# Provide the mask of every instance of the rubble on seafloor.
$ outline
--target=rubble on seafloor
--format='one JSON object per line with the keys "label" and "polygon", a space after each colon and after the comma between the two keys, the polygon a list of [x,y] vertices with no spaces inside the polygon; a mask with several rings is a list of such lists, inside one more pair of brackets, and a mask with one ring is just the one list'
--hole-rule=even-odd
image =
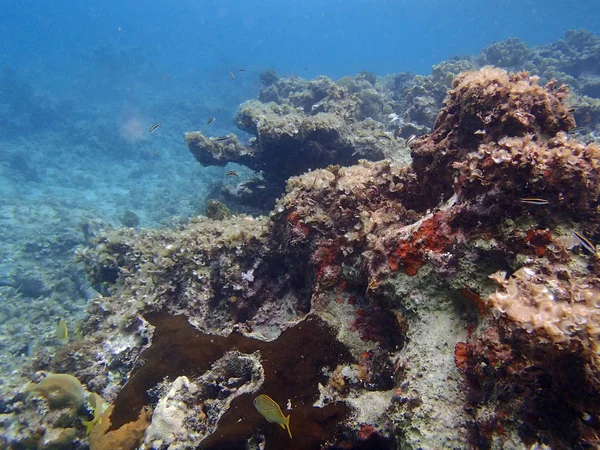
{"label": "rubble on seafloor", "polygon": [[[332,165],[288,179],[286,192],[268,217],[233,216],[222,220],[196,218],[176,230],[116,230],[99,235],[96,246],[83,250],[79,256],[92,283],[111,295],[91,301],[79,338],[52,359],[39,358],[33,370],[72,374],[111,404],[88,437],[92,450],[108,448],[182,449],[189,448],[377,448],[588,449],[600,446],[600,341],[600,265],[593,245],[600,237],[600,145],[580,142],[568,133],[575,125],[564,87],[552,82],[539,86],[537,77],[488,67],[457,75],[431,132],[411,142],[413,163],[362,160],[351,166]],[[85,431],[78,418],[92,415],[85,404],[76,412],[49,408],[47,401],[21,389],[4,389],[1,425],[14,446],[48,448],[85,448]],[[291,418],[292,441],[280,425],[268,422],[251,406],[254,396],[269,394]],[[51,446],[50,436],[71,436],[70,447]]]}

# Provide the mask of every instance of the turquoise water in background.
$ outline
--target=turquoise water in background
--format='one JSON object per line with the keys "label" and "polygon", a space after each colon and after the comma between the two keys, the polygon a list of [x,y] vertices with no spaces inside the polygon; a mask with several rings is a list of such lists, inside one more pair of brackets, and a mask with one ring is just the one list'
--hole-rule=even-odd
{"label": "turquoise water in background", "polygon": [[[54,324],[63,316],[72,328],[88,300],[96,295],[72,258],[97,229],[125,224],[123,218],[129,210],[139,218],[138,228],[176,224],[202,212],[207,194],[215,184],[232,182],[223,175],[234,168],[244,177],[241,167],[201,167],[188,152],[182,133],[199,129],[215,137],[237,131],[232,121],[238,104],[259,94],[259,74],[267,69],[308,78],[323,74],[334,79],[366,70],[379,75],[408,71],[428,75],[432,65],[455,55],[476,54],[495,41],[516,36],[530,46],[559,40],[567,29],[585,28],[600,35],[600,2],[596,1],[388,1],[384,0],[364,1],[135,1],[28,0],[0,2],[0,290],[0,348],[0,374],[11,370],[24,358],[43,348],[61,345],[54,339]],[[163,124],[152,134],[148,129],[158,121]],[[217,120],[209,126],[205,123],[211,116]]]}
{"label": "turquoise water in background", "polygon": [[[529,45],[547,43],[562,37],[566,29],[585,28],[597,34],[600,30],[600,3],[593,0],[537,1],[533,0],[461,1],[425,0],[419,1],[400,0],[256,1],[223,0],[219,1],[106,1],[59,0],[51,3],[38,1],[3,1],[0,22],[0,51],[2,63],[17,66],[37,78],[56,77],[68,80],[83,76],[94,77],[85,68],[91,54],[105,46],[111,49],[134,48],[135,59],[147,61],[150,69],[194,78],[208,76],[203,71],[210,70],[227,61],[236,66],[262,68],[269,67],[284,73],[301,73],[309,65],[308,76],[324,74],[335,78],[365,70],[381,74],[411,70],[417,73],[428,73],[431,65],[454,55],[477,53],[492,42],[516,36]],[[149,69],[144,75],[151,77],[153,72]]]}

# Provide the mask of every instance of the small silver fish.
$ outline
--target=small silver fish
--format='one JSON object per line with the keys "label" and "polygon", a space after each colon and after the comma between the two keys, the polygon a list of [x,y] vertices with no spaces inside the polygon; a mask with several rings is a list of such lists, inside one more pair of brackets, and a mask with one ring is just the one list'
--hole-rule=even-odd
{"label": "small silver fish", "polygon": [[221,136],[223,137],[218,137],[213,140],[216,142],[226,141],[234,138],[231,136]]}
{"label": "small silver fish", "polygon": [[152,133],[158,128],[162,125],[162,122],[158,122],[153,125],[152,126],[149,131],[151,133]]}
{"label": "small silver fish", "polygon": [[211,117],[207,122],[207,126],[208,125],[214,122],[216,119],[215,117]]}
{"label": "small silver fish", "polygon": [[406,143],[407,146],[411,146],[410,145],[417,137],[414,133],[407,138]]}
{"label": "small silver fish", "polygon": [[590,252],[595,255],[598,255],[598,252],[596,248],[593,243],[582,234],[577,231],[573,231],[574,234],[577,239],[582,246],[583,247]]}
{"label": "small silver fish", "polygon": [[568,131],[570,133],[574,133],[583,132],[587,129],[586,128],[585,126],[578,126],[574,128],[573,128]]}
{"label": "small silver fish", "polygon": [[520,199],[521,203],[523,203],[535,205],[540,205],[540,206],[549,204],[549,201],[541,198],[525,197],[524,197]]}

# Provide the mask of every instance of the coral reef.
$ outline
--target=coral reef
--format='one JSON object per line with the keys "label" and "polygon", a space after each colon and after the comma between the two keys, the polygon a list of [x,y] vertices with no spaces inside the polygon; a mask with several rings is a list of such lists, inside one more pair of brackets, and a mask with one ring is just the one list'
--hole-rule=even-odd
{"label": "coral reef", "polygon": [[205,216],[211,219],[220,220],[226,219],[231,217],[231,211],[222,203],[216,200],[209,200],[205,208],[204,213]]}
{"label": "coral reef", "polygon": [[113,411],[113,406],[110,406],[103,415],[103,419],[92,431],[89,436],[90,450],[111,450],[115,449],[128,450],[134,450],[138,448],[145,434],[152,416],[152,410],[144,408],[140,411],[137,418],[115,430],[111,429],[111,418]]}
{"label": "coral reef", "polygon": [[[269,393],[282,405],[291,399],[292,430],[302,424],[308,430],[297,448],[318,448],[323,445],[419,448],[503,447],[527,448],[536,442],[558,448],[595,442],[597,383],[597,265],[568,238],[577,220],[579,231],[594,240],[599,234],[597,209],[600,181],[596,176],[598,146],[575,141],[567,133],[574,125],[564,88],[551,83],[539,87],[536,77],[488,67],[456,76],[432,133],[414,140],[411,166],[388,160],[315,170],[288,180],[286,191],[268,220],[237,216],[222,221],[198,218],[176,231],[123,230],[106,235],[82,256],[91,279],[112,294],[92,305],[83,328],[92,336],[51,363],[52,370],[66,370],[99,387],[115,404],[111,419],[114,429],[136,419],[143,406],[156,408],[143,445],[176,444],[206,448],[286,445],[288,436],[277,427],[265,427],[251,405],[252,394]],[[83,363],[84,355],[97,361],[93,380]],[[99,357],[112,362],[111,377],[100,365]],[[567,388],[565,373],[578,379],[578,386]],[[342,360],[319,358],[316,348]],[[97,354],[100,336],[112,336]],[[521,198],[540,198],[541,204],[522,203]],[[547,406],[567,405],[556,415]]]}
{"label": "coral reef", "polygon": [[[235,161],[263,174],[252,183],[244,179],[239,198],[263,189],[273,199],[287,186],[268,217],[231,216],[221,204],[213,203],[206,209],[212,218],[198,217],[174,229],[106,231],[78,255],[91,282],[106,295],[91,302],[80,328],[83,338],[68,344],[52,359],[39,355],[33,369],[69,373],[113,404],[89,435],[92,448],[283,448],[291,445],[298,449],[387,448],[592,448],[600,445],[600,313],[600,264],[594,244],[600,239],[600,145],[576,139],[574,110],[567,88],[545,78],[546,74],[514,73],[488,66],[466,72],[485,60],[501,64],[526,64],[533,52],[514,39],[486,49],[480,60],[454,60],[435,67],[431,77],[396,76],[380,79],[367,72],[335,82],[323,77],[310,81],[265,72],[259,101],[242,104],[236,119],[239,128],[255,136],[247,146],[234,136],[219,140],[191,132],[185,138],[200,163],[222,165]],[[251,403],[261,392],[270,395],[291,418],[292,440],[278,425],[266,422]],[[35,400],[23,400],[22,388],[15,387],[4,408],[13,415],[5,423],[18,423],[15,410],[35,411],[38,427],[50,430],[53,417],[43,415]],[[410,131],[425,132],[430,126],[432,132],[410,140],[411,161],[380,159],[405,147],[403,136]],[[71,417],[72,442],[80,446],[86,430]],[[567,35],[567,48],[594,41],[579,32]],[[36,439],[24,424],[14,443]],[[591,118],[595,103],[580,95],[578,102],[588,101]]]}
{"label": "coral reef", "polygon": [[[246,441],[260,429],[268,448],[281,448],[290,444],[288,435],[277,428],[262,425],[261,417],[255,410],[251,400],[261,391],[292,406],[292,429],[297,429],[292,444],[298,448],[313,448],[315,444],[331,439],[334,435],[337,423],[347,414],[345,406],[332,402],[322,409],[312,406],[319,393],[316,383],[327,381],[323,371],[349,358],[348,352],[336,339],[330,328],[316,317],[308,318],[284,331],[275,341],[267,342],[233,333],[226,337],[199,334],[183,317],[153,315],[150,320],[156,327],[152,346],[141,356],[148,362],[134,372],[130,381],[117,397],[112,419],[116,426],[130,421],[139,407],[152,401],[147,393],[166,377],[175,381],[160,397],[145,440],[148,446],[181,442],[200,448],[245,448]],[[289,350],[300,348],[312,349],[302,353]]]}
{"label": "coral reef", "polygon": [[362,158],[376,160],[402,153],[401,147],[392,133],[386,131],[387,114],[394,111],[391,107],[385,107],[385,96],[375,88],[375,77],[363,74],[354,78],[346,77],[336,83],[323,76],[307,81],[297,77],[285,77],[277,79],[262,89],[258,100],[245,102],[238,110],[235,121],[238,128],[254,136],[248,145],[242,145],[235,135],[226,140],[213,139],[200,132],[186,133],[187,145],[194,156],[202,165],[224,165],[232,161],[261,172],[263,177],[262,183],[255,186],[246,185],[234,192],[225,192],[231,201],[248,191],[240,200],[245,203],[255,197],[268,196],[268,209],[272,206],[273,201],[283,190],[287,179],[311,169],[326,167],[331,164],[352,165]]}
{"label": "coral reef", "polygon": [[[511,75],[501,69],[486,67],[477,72],[467,72],[457,77],[449,94],[449,98],[437,119],[435,129],[431,137],[421,139],[422,145],[417,144],[413,154],[414,166],[423,184],[429,186],[431,195],[437,198],[442,195],[447,199],[454,191],[455,168],[467,168],[460,173],[467,181],[460,184],[460,193],[465,196],[471,185],[483,186],[487,192],[490,185],[495,188],[495,179],[486,180],[493,170],[482,171],[485,164],[495,167],[505,161],[519,173],[522,166],[524,174],[516,173],[505,180],[522,196],[535,196],[539,192],[534,189],[524,192],[519,181],[524,181],[534,175],[525,169],[536,166],[535,161],[527,161],[539,152],[541,158],[548,153],[538,150],[538,143],[556,135],[560,131],[566,131],[575,126],[574,121],[565,102],[566,88],[550,83],[544,87],[538,86],[536,77],[531,77],[526,73]],[[528,153],[526,142],[531,142],[530,150],[533,155],[519,158],[517,147],[526,148],[523,153]],[[487,148],[491,157],[480,164],[475,161]],[[469,154],[466,162],[460,162],[466,153],[479,147],[479,151]],[[497,188],[505,197],[507,185]],[[540,165],[536,170],[545,171],[546,165]],[[510,149],[512,144],[515,148],[514,159]],[[496,148],[505,144],[509,149]]]}
{"label": "coral reef", "polygon": [[520,67],[532,56],[531,52],[524,43],[517,38],[509,38],[507,40],[493,44],[485,48],[482,53],[487,63],[491,65],[503,68],[504,67]]}
{"label": "coral reef", "polygon": [[476,68],[475,63],[469,60],[453,59],[433,66],[431,76],[415,76],[407,86],[403,98],[400,119],[396,125],[397,129],[396,134],[406,138],[413,134],[421,135],[430,132],[450,86],[455,76],[462,72]]}
{"label": "coral reef", "polygon": [[237,162],[261,173],[264,178],[254,186],[247,185],[223,191],[223,199],[234,205],[254,202],[259,211],[265,212],[282,192],[284,184],[289,177],[332,164],[349,165],[357,163],[359,159],[376,160],[390,158],[403,163],[409,163],[405,141],[412,135],[423,135],[432,131],[435,120],[456,74],[491,64],[517,72],[524,70],[539,77],[544,85],[556,79],[556,87],[567,83],[573,92],[569,102],[577,124],[563,130],[593,136],[600,110],[595,99],[599,98],[597,63],[600,53],[600,39],[584,29],[566,32],[565,39],[549,45],[530,48],[515,38],[489,45],[478,57],[452,59],[433,66],[431,75],[398,74],[381,78],[365,71],[354,77],[344,77],[335,82],[323,76],[308,81],[297,77],[278,77],[273,73],[266,74],[258,99],[241,104],[235,119],[237,127],[253,136],[248,145],[241,144],[233,134],[226,140],[212,139],[200,132],[186,133],[186,140],[193,155],[202,165],[224,165],[228,162]]}
{"label": "coral reef", "polygon": [[120,218],[119,216],[119,220],[123,226],[130,228],[134,228],[138,227],[140,223],[140,219],[139,216],[132,211],[128,210],[125,210]]}

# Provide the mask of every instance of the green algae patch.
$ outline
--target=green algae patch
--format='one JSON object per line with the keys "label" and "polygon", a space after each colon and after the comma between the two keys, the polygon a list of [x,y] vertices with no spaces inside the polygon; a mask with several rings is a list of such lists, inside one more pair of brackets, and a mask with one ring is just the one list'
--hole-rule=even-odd
{"label": "green algae patch", "polygon": [[[146,319],[156,328],[152,344],[140,357],[144,364],[134,372],[129,381],[115,400],[111,429],[116,429],[138,417],[140,409],[152,402],[148,391],[154,388],[166,378],[174,379],[180,376],[192,376],[211,370],[212,365],[227,352],[234,351],[249,354],[259,351],[264,373],[264,382],[260,391],[267,394],[280,404],[285,405],[290,401],[292,408],[285,413],[292,416],[291,431],[294,436],[293,447],[300,449],[318,448],[335,437],[338,427],[348,417],[349,409],[344,403],[331,403],[322,408],[312,406],[319,397],[318,384],[328,382],[324,372],[344,363],[352,362],[352,358],[347,348],[337,340],[335,330],[319,317],[311,316],[294,326],[282,332],[276,340],[268,342],[233,333],[226,337],[201,333],[187,322],[186,317],[161,314],[151,314]],[[241,395],[233,400],[228,410],[220,417],[217,430],[202,441],[199,448],[206,449],[228,448],[233,449],[244,449],[248,439],[259,430],[264,434],[268,449],[287,448],[290,444],[289,436],[278,427],[270,426],[253,406],[254,393]]]}

